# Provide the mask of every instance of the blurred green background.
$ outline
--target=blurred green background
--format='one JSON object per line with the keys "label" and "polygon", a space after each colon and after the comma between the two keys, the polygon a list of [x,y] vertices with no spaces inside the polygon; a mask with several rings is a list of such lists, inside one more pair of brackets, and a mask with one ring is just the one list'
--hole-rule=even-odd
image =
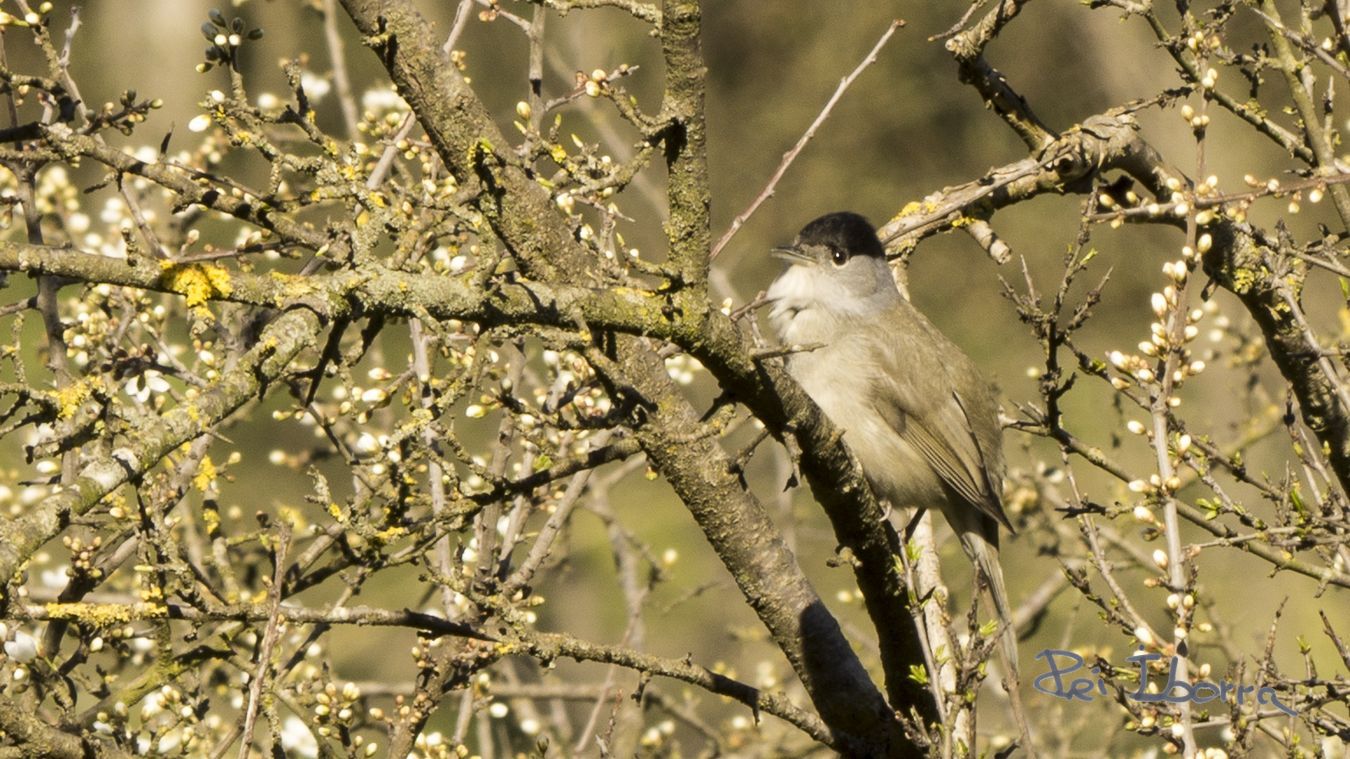
{"label": "blurred green background", "polygon": [[[896,16],[907,22],[842,100],[767,202],[717,260],[740,304],[768,285],[779,269],[764,253],[821,212],[852,208],[880,224],[912,200],[1027,156],[1025,147],[956,75],[956,67],[939,42],[926,41],[959,19],[965,3],[722,2],[705,2],[704,45],[709,72],[708,115],[714,239],[748,205],[833,91]],[[909,274],[912,299],[1000,384],[1006,414],[1038,397],[1029,369],[1042,366],[1041,350],[1000,293],[999,276],[1022,288],[1021,261],[1044,292],[1053,291],[1076,232],[1081,197],[1045,197],[996,216],[993,225],[1017,257],[1000,269],[963,233],[941,237],[920,245]],[[1053,129],[1064,130],[1087,116],[1180,83],[1145,25],[1071,2],[1033,2],[988,49],[989,59]],[[681,556],[650,605],[648,647],[657,653],[726,665],[751,682],[769,668],[787,671],[696,529],[665,486],[635,475],[612,493],[613,507],[625,524],[658,551],[674,547]],[[223,72],[195,73],[204,44],[197,29],[215,3],[203,0],[97,0],[85,3],[72,68],[91,104],[115,99],[127,87],[166,103],[129,143],[154,146],[172,124],[176,149],[198,138],[184,128],[208,90],[225,87]],[[1202,585],[1216,602],[1243,653],[1257,655],[1276,606],[1288,598],[1277,661],[1289,675],[1301,670],[1292,634],[1318,635],[1317,608],[1344,620],[1350,607],[1342,590],[1315,599],[1313,581],[1286,575],[1270,578],[1269,566],[1232,548],[1206,552],[1200,562]],[[1160,266],[1179,257],[1183,237],[1172,230],[1094,228],[1092,244],[1100,253],[1074,293],[1113,270],[1101,303],[1079,343],[1095,357],[1148,337],[1148,294],[1166,284]],[[550,18],[547,97],[569,91],[573,72],[635,64],[641,69],[623,82],[649,114],[660,107],[661,65],[657,43],[623,12],[600,10]],[[572,558],[543,588],[542,627],[617,642],[625,621],[602,524],[580,513],[571,532]],[[330,72],[320,17],[304,3],[250,1],[227,11],[267,30],[261,43],[247,46],[244,71],[250,95],[286,93],[278,61],[307,52],[309,71]],[[266,462],[266,450],[311,446],[310,429],[275,423],[261,410],[231,432],[246,460],[221,500],[252,511],[300,504],[309,487],[304,477]],[[526,96],[524,37],[506,20],[486,24],[473,17],[458,47],[468,53],[466,72],[509,136],[515,103]],[[1203,336],[1195,351],[1217,351],[1209,371],[1185,388],[1183,412],[1200,430],[1224,441],[1267,403],[1249,387],[1247,372],[1224,368],[1231,335],[1212,343]],[[852,588],[851,573],[826,566],[835,542],[805,489],[797,489],[791,514],[801,563],[861,641],[871,632],[856,602],[836,602],[836,593]],[[1278,176],[1291,167],[1287,157],[1225,114],[1214,112],[1206,161],[1225,191],[1243,190],[1242,175]],[[406,682],[411,675],[411,633],[350,629],[333,632],[331,644],[340,678]],[[1152,452],[1124,431],[1122,415],[1101,383],[1087,383],[1068,400],[1069,425],[1145,477]],[[1030,655],[1046,646],[1111,645],[1119,662],[1131,644],[1070,592],[1061,596],[1035,638],[1022,646],[1024,672],[1037,673]],[[635,221],[620,231],[648,257],[661,257],[662,170],[656,166],[618,202]],[[603,143],[616,158],[632,155],[636,135],[600,103],[586,99],[564,110],[564,129]],[[1174,110],[1141,113],[1142,133],[1178,167],[1193,174],[1196,158],[1192,136]],[[1056,560],[1038,554],[1034,534],[1010,541],[1004,562],[1014,600],[1058,572]],[[339,22],[356,90],[388,86],[378,65],[344,17]],[[1325,336],[1341,335],[1341,308],[1333,280],[1309,287],[1309,315]],[[1061,467],[1056,450],[1011,432],[1004,439],[1013,468]],[[364,601],[392,607],[415,603],[422,593],[408,574],[371,583]],[[1079,487],[1097,502],[1130,501],[1122,486],[1073,461]],[[1289,448],[1278,434],[1247,453],[1254,467],[1280,477]],[[1136,602],[1158,629],[1167,629],[1162,592],[1137,585]],[[961,604],[967,597],[965,559],[950,540],[943,561]],[[753,487],[772,504],[783,483],[762,457],[751,470]],[[345,130],[332,94],[319,100],[320,126],[336,136]],[[448,30],[455,2],[420,3],[441,34]],[[1249,14],[1233,23],[1235,49],[1259,38],[1257,20]],[[1289,225],[1306,236],[1330,209],[1308,205]],[[1237,304],[1221,292],[1215,299],[1237,332],[1248,328]],[[1098,707],[1049,705],[1032,695],[1032,708],[1064,708],[1063,720],[1084,719]],[[16,44],[8,50],[13,69],[37,65],[31,50]],[[1284,214],[1283,202],[1268,201],[1251,214],[1265,224]],[[1283,387],[1267,365],[1261,374],[1268,398],[1283,399]],[[558,674],[602,678],[601,668],[561,665]],[[715,391],[705,376],[690,391],[710,399]],[[528,15],[527,3],[503,2],[504,10]],[[233,167],[247,176],[259,167],[243,160]],[[1230,71],[1220,85],[1246,90]],[[1271,83],[1266,93],[1283,101],[1282,83]],[[1134,540],[1138,529],[1122,520],[1117,527]],[[1187,527],[1187,541],[1205,539]]]}

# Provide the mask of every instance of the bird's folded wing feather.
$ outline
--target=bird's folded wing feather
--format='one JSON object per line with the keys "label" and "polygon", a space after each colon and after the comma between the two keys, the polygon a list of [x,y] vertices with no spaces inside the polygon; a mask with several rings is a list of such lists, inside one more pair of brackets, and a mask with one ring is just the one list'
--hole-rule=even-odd
{"label": "bird's folded wing feather", "polygon": [[894,374],[888,373],[877,379],[875,389],[876,409],[898,435],[918,451],[933,470],[954,492],[991,518],[1011,529],[1001,504],[999,475],[991,471],[989,454],[981,449],[980,442],[972,432],[973,426],[960,397],[953,391],[919,394],[925,397],[942,399],[926,408],[918,407],[908,395]]}

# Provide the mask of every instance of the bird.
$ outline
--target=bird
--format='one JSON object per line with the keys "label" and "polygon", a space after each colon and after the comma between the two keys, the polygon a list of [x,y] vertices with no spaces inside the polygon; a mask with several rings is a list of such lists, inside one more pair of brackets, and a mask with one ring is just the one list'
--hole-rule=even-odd
{"label": "bird", "polygon": [[844,442],[855,457],[875,495],[888,503],[893,515],[918,514],[929,507],[939,509],[958,536],[963,549],[985,577],[1001,624],[1000,649],[1011,679],[1007,688],[1024,739],[1030,740],[1017,693],[1018,675],[1016,637],[998,552],[1000,528],[1014,531],[1001,500],[1004,460],[996,394],[972,360],[916,308],[898,289],[874,226],[860,214],[844,211],[823,215],[804,225],[791,245],[774,248],[772,253],[789,264],[766,292],[770,322],[781,343],[802,348],[787,355],[787,371],[842,433]]}

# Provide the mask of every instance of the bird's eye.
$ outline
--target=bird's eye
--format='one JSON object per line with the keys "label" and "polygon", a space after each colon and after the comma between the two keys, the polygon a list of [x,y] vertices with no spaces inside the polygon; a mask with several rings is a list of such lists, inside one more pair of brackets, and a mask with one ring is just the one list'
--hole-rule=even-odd
{"label": "bird's eye", "polygon": [[843,266],[848,260],[848,256],[847,252],[837,249],[831,250],[831,261],[837,266]]}

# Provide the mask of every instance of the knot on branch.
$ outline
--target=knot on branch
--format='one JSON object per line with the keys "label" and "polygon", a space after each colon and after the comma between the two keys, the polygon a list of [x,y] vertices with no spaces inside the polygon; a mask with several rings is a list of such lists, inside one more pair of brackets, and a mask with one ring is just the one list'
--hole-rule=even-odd
{"label": "knot on branch", "polygon": [[1129,153],[1135,143],[1138,126],[1136,119],[1128,113],[1108,113],[1095,115],[1067,131],[1047,147],[1041,154],[1044,165],[1057,173],[1062,184],[1067,184],[1093,176]]}

